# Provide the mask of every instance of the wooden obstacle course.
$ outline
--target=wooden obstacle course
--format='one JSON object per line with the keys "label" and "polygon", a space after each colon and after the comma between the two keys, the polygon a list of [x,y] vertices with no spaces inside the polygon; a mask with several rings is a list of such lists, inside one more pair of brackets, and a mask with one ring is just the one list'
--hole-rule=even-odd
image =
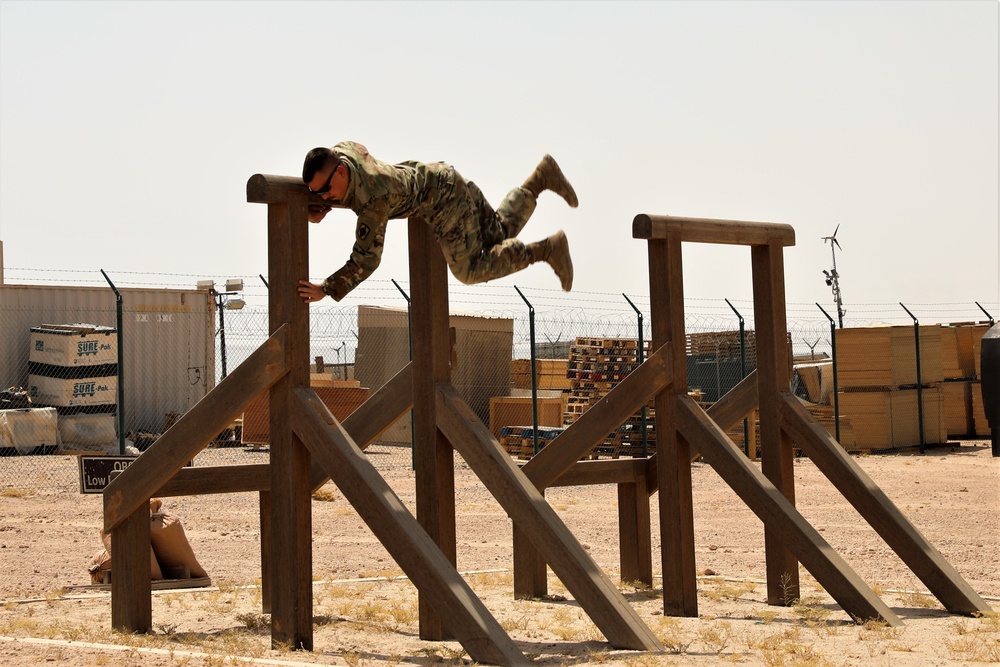
{"label": "wooden obstacle course", "polygon": [[[700,452],[764,523],[769,603],[784,604],[798,594],[798,562],[802,562],[849,614],[858,619],[879,618],[895,626],[900,621],[795,510],[790,438],[803,442],[813,460],[950,611],[964,614],[990,609],[788,393],[790,367],[786,348],[782,247],[794,243],[794,232],[786,225],[640,215],[633,222],[633,237],[648,241],[653,353],[521,469],[451,386],[452,344],[448,324],[447,267],[429,226],[417,218],[409,220],[413,361],[341,423],[310,388],[308,308],[297,296],[297,280],[308,274],[307,205],[324,201],[310,194],[299,178],[257,175],[247,182],[248,201],[268,204],[270,338],[104,490],[104,528],[112,533],[112,626],[141,633],[152,628],[148,558],[150,538],[146,504],[151,496],[257,491],[260,495],[263,608],[272,614],[272,643],[312,650],[311,491],[331,478],[418,588],[420,636],[427,639],[457,638],[474,661],[510,665],[529,662],[456,571],[454,453],[457,449],[515,523],[515,594],[544,588],[546,561],[614,648],[654,651],[663,647],[545,501],[546,487],[604,481],[618,484],[623,577],[652,582],[649,495],[659,490],[660,526],[664,613],[689,616],[697,615],[690,463]],[[681,251],[682,242],[750,245],[753,271],[758,369],[706,412],[687,395]],[[270,393],[270,464],[207,469],[183,467],[264,390]],[[363,449],[413,405],[417,514],[414,518],[363,454]],[[658,422],[656,455],[649,459],[579,461],[653,397]],[[763,472],[756,470],[724,432],[755,407],[759,407]]]}

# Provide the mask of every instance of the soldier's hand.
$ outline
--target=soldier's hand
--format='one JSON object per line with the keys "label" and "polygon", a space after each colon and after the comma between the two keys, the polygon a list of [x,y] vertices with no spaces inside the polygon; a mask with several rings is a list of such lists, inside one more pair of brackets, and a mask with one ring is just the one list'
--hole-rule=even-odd
{"label": "soldier's hand", "polygon": [[327,206],[316,204],[308,204],[308,220],[314,223],[318,223],[323,220],[325,216],[332,208],[332,206]]}
{"label": "soldier's hand", "polygon": [[326,295],[321,286],[322,285],[314,284],[306,280],[300,280],[299,282],[298,293],[305,303],[313,303],[323,299]]}

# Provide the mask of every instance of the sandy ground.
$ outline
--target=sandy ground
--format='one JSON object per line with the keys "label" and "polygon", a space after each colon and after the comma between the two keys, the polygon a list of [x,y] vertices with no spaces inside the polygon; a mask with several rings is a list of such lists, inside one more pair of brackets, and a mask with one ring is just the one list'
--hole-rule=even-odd
{"label": "sandy ground", "polygon": [[[666,648],[659,654],[614,650],[550,571],[548,599],[520,602],[512,597],[510,520],[485,488],[463,465],[456,475],[459,570],[524,653],[536,664],[675,665],[887,665],[909,667],[1000,662],[1000,617],[994,613],[971,617],[950,614],[806,458],[795,460],[797,507],[866,583],[874,589],[906,625],[895,628],[877,623],[855,624],[803,568],[801,599],[790,607],[767,605],[762,525],[710,467],[699,462],[693,468],[699,615],[695,618],[664,617],[661,597],[658,521],[653,498],[654,589],[644,590],[619,582],[616,489],[612,485],[550,489],[545,497]],[[253,658],[253,664],[396,665],[470,662],[459,643],[418,639],[416,591],[332,484],[323,488],[333,500],[314,501],[314,652],[271,648],[269,617],[261,614],[257,495],[251,494],[166,498],[163,507],[181,518],[194,552],[213,580],[210,588],[153,592],[153,634],[138,636],[111,631],[109,593],[89,589],[88,561],[100,548],[101,496],[80,494],[74,483],[63,489],[0,489],[0,552],[4,575],[0,585],[0,665],[226,665]],[[1000,458],[992,458],[988,441],[964,441],[949,447],[857,458],[857,462],[991,608],[1000,611]],[[406,505],[413,508],[413,480],[407,469],[383,473]],[[30,465],[31,457],[0,462],[4,466]],[[74,481],[76,461],[65,458]]]}

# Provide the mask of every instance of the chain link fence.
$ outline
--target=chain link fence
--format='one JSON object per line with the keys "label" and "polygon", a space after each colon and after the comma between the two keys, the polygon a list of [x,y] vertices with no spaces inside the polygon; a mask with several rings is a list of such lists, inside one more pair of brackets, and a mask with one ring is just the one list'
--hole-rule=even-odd
{"label": "chain link fence", "polygon": [[[0,333],[5,341],[0,366],[0,442],[0,488],[78,485],[77,453],[139,454],[268,338],[267,306],[213,289],[122,288],[119,302],[107,288],[0,285]],[[848,329],[837,330],[817,305],[788,304],[789,353],[794,369],[791,389],[850,451],[874,451],[988,435],[979,389],[978,340],[989,326],[987,308],[936,304],[901,309],[886,305],[859,306]],[[528,458],[616,385],[650,353],[649,302],[641,296],[547,292],[525,295],[488,287],[453,288],[451,321],[456,347],[453,382],[459,393],[514,457]],[[410,354],[407,304],[403,287],[370,281],[367,306],[314,306],[310,313],[312,385],[337,417],[344,417],[406,365]],[[752,302],[721,299],[686,302],[688,391],[708,407],[755,369]],[[269,438],[266,392],[255,401],[194,460],[194,465],[266,462]],[[594,450],[597,457],[642,456],[655,452],[655,417],[650,403]],[[407,414],[366,451],[379,469],[411,468],[411,423]],[[750,457],[757,453],[755,415],[751,415],[729,434]],[[922,377],[912,376],[920,354]],[[925,323],[915,328],[913,312]],[[858,312],[872,319],[861,323]]]}

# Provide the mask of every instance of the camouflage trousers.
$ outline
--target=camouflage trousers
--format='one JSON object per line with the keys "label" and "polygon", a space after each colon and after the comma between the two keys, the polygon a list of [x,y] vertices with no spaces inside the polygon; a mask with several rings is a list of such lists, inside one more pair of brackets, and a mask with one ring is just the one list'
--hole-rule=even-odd
{"label": "camouflage trousers", "polygon": [[477,186],[454,171],[454,186],[450,196],[436,207],[432,217],[428,219],[439,242],[452,274],[463,284],[475,284],[506,276],[524,268],[533,262],[532,252],[517,237],[536,208],[536,196],[521,186],[510,191],[495,211]]}

